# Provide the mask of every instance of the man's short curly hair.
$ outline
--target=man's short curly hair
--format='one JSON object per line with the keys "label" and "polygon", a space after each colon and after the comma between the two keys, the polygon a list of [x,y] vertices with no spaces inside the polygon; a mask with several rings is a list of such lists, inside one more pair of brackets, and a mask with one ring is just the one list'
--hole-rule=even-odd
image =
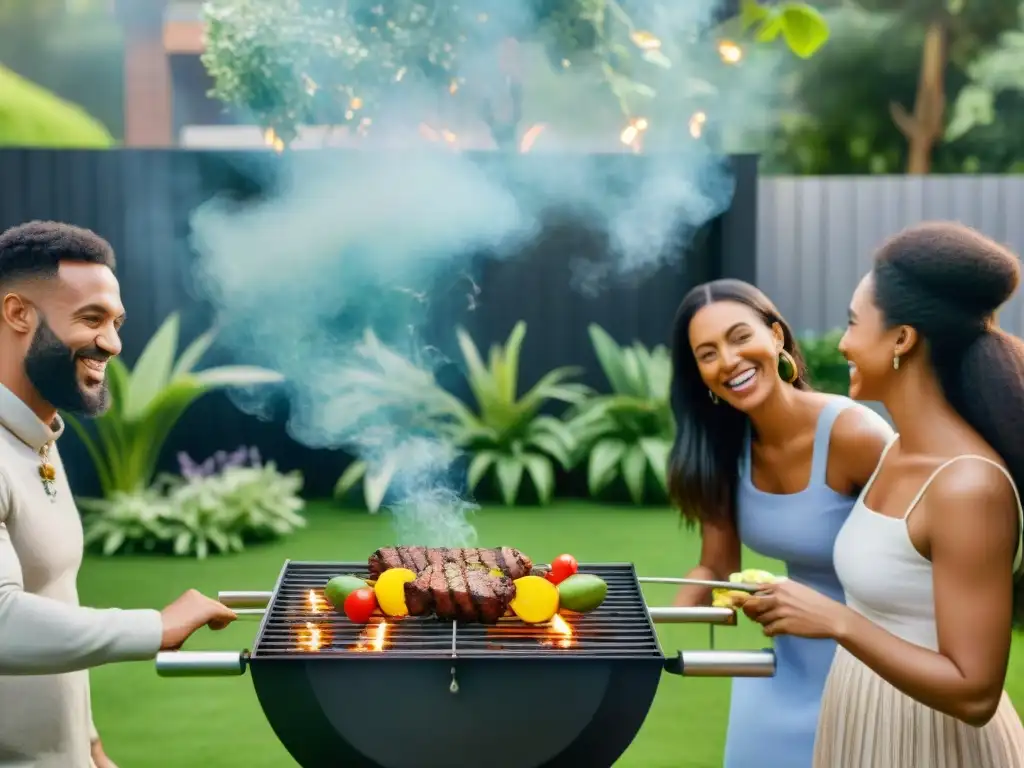
{"label": "man's short curly hair", "polygon": [[24,278],[45,278],[57,276],[61,260],[104,265],[113,270],[115,266],[115,258],[112,246],[103,238],[90,230],[65,223],[50,221],[31,221],[0,232],[0,284]]}

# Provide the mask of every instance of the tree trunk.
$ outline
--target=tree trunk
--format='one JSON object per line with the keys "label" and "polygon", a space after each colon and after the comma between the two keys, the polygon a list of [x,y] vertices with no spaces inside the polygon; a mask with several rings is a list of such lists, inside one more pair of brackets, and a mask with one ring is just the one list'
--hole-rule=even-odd
{"label": "tree trunk", "polygon": [[945,96],[944,76],[948,55],[948,31],[944,17],[931,21],[926,29],[921,66],[913,114],[909,114],[903,106],[896,102],[890,103],[890,112],[895,123],[908,141],[908,160],[906,173],[915,175],[926,174],[930,171],[932,150],[941,138],[944,130]]}
{"label": "tree trunk", "polygon": [[493,138],[499,150],[506,152],[516,152],[519,142],[519,125],[522,119],[523,77],[521,56],[518,39],[509,37],[502,40],[498,47],[496,59],[496,71],[492,76],[494,81],[481,106],[481,116],[490,129]]}

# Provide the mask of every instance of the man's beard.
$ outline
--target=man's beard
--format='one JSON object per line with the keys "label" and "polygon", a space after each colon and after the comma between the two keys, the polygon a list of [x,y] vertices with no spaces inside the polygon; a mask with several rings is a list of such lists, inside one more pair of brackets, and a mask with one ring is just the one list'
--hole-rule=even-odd
{"label": "man's beard", "polygon": [[24,365],[27,377],[45,401],[57,409],[92,417],[103,414],[110,405],[108,381],[86,390],[79,381],[77,362],[81,359],[92,359],[105,362],[112,356],[95,346],[74,351],[63,343],[54,333],[42,317],[24,361]]}

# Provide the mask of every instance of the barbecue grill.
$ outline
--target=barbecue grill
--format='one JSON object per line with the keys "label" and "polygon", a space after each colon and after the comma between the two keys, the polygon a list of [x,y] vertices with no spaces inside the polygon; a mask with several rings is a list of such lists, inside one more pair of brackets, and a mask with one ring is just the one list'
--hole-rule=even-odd
{"label": "barbecue grill", "polygon": [[[515,618],[502,618],[497,625],[467,624],[428,617],[376,618],[361,626],[334,612],[323,595],[323,586],[333,576],[348,573],[368,577],[366,563],[287,562],[272,592],[221,592],[219,599],[243,615],[261,618],[252,652],[161,651],[156,660],[157,674],[167,677],[234,676],[250,671],[259,703],[278,738],[302,768],[553,768],[557,766],[611,767],[636,736],[650,708],[663,672],[689,676],[774,676],[774,651],[682,650],[666,658],[658,643],[654,623],[736,624],[735,612],[728,608],[647,608],[633,564],[580,564],[578,572],[598,575],[609,585],[605,602],[592,613],[557,615],[547,625],[528,625]],[[683,582],[678,579],[650,579],[661,582]]]}

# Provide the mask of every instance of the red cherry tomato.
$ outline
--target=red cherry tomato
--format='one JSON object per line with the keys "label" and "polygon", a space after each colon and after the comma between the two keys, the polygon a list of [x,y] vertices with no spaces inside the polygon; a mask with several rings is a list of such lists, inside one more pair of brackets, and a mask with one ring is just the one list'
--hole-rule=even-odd
{"label": "red cherry tomato", "polygon": [[367,623],[377,606],[375,594],[372,588],[362,588],[354,591],[348,595],[343,604],[344,614],[354,623],[363,624]]}
{"label": "red cherry tomato", "polygon": [[550,569],[547,575],[547,579],[552,583],[557,585],[578,571],[578,562],[572,555],[566,554],[562,554],[552,560]]}

